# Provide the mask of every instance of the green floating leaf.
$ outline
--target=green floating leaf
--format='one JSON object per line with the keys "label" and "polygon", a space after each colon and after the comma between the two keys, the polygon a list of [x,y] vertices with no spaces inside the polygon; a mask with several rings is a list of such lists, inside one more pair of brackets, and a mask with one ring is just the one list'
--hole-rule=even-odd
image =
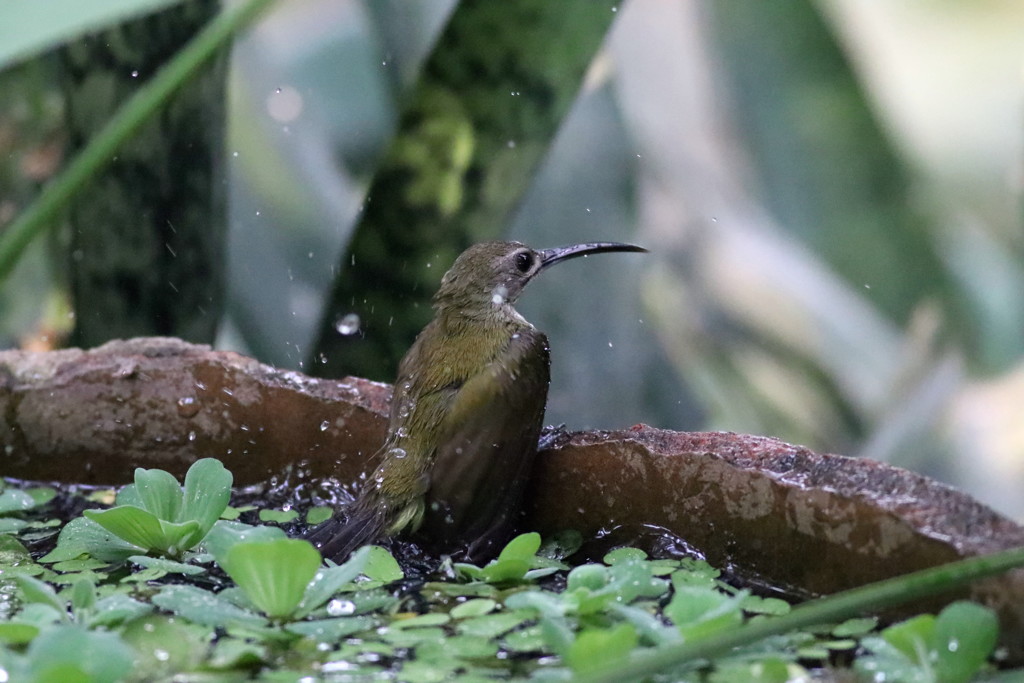
{"label": "green floating leaf", "polygon": [[792,609],[789,603],[778,598],[765,598],[753,595],[749,595],[742,600],[742,609],[746,612],[753,614],[764,614],[776,616],[786,614]]}
{"label": "green floating leaf", "polygon": [[333,516],[333,509],[326,506],[320,506],[311,508],[307,511],[305,520],[307,525],[314,526],[319,524],[329,519]]}
{"label": "green floating leaf", "polygon": [[131,681],[173,681],[176,675],[185,676],[182,672],[190,672],[201,666],[206,656],[208,642],[211,635],[209,628],[188,623],[184,620],[157,614],[134,619],[125,625],[121,633],[123,640],[135,650],[137,658]]}
{"label": "green floating leaf", "polygon": [[743,595],[729,597],[712,589],[689,587],[678,587],[670,603],[664,608],[664,614],[676,625],[687,640],[694,640],[733,628],[742,623],[741,603]]}
{"label": "green floating leaf", "polygon": [[935,626],[935,615],[924,614],[895,624],[883,630],[881,634],[882,638],[899,651],[910,661],[919,663],[920,656],[928,652]]}
{"label": "green floating leaf", "polygon": [[8,514],[14,512],[18,512],[30,509],[37,505],[36,501],[29,493],[16,489],[11,488],[0,492],[0,514]]}
{"label": "green floating leaf", "polygon": [[457,605],[450,610],[451,617],[457,619],[480,616],[487,614],[493,611],[497,605],[497,601],[487,598],[476,598]]}
{"label": "green floating leaf", "polygon": [[587,590],[594,591],[600,590],[607,585],[609,578],[609,572],[606,566],[598,564],[584,564],[573,568],[569,573],[567,579],[566,591],[572,592],[582,588]]}
{"label": "green floating leaf", "polygon": [[608,565],[613,565],[617,563],[629,560],[629,561],[646,560],[648,556],[646,552],[640,549],[631,547],[622,547],[611,551],[604,556],[603,562]]}
{"label": "green floating leaf", "polygon": [[135,656],[134,651],[113,633],[89,631],[76,626],[59,626],[40,633],[30,644],[26,653],[36,681],[67,681],[112,682],[122,680],[132,668]]}
{"label": "green floating leaf", "polygon": [[59,597],[50,585],[33,577],[27,576],[15,576],[14,579],[26,602],[38,603],[46,605],[52,608],[64,618],[68,619],[66,602]]}
{"label": "green floating leaf", "polygon": [[150,512],[139,507],[125,505],[103,510],[85,510],[84,515],[124,541],[147,550],[157,549],[166,550],[164,533],[159,519]]}
{"label": "green floating leaf", "polygon": [[354,552],[348,561],[341,565],[317,571],[306,589],[302,599],[294,612],[295,618],[302,618],[325,603],[343,587],[351,583],[363,572],[371,553],[371,547],[363,547]]}
{"label": "green floating leaf", "polygon": [[992,610],[972,602],[958,601],[947,606],[941,611],[936,620],[931,644],[937,658],[937,669],[941,683],[965,683],[973,678],[994,650],[998,637],[998,619]]}
{"label": "green floating leaf", "polygon": [[173,522],[181,521],[182,493],[181,486],[173,475],[163,470],[136,468],[134,476],[135,489],[142,503],[141,507],[160,519]]}
{"label": "green floating leaf", "polygon": [[71,601],[72,610],[77,616],[84,611],[90,610],[96,605],[96,587],[94,583],[86,578],[82,578],[72,585],[71,596]]}
{"label": "green floating leaf", "polygon": [[566,661],[574,671],[582,673],[600,671],[610,664],[626,657],[637,646],[638,638],[635,630],[630,623],[621,623],[609,629],[588,629],[579,634],[564,655]]}
{"label": "green floating leaf", "polygon": [[203,545],[221,566],[229,550],[237,543],[249,541],[268,541],[284,539],[288,537],[280,527],[254,526],[232,521],[221,520],[216,522],[204,539]]}
{"label": "green floating leaf", "polygon": [[428,626],[437,626],[444,625],[450,622],[451,618],[450,614],[439,612],[432,612],[408,617],[401,616],[390,623],[390,628],[398,629],[417,628]]}
{"label": "green floating leaf", "polygon": [[529,532],[517,536],[511,540],[499,554],[498,561],[504,561],[516,559],[521,559],[529,561],[533,559],[540,547],[541,543],[541,538],[539,534],[535,532]]}
{"label": "green floating leaf", "polygon": [[256,627],[266,624],[266,620],[259,616],[236,606],[212,593],[193,586],[181,585],[174,585],[165,587],[151,599],[156,606],[179,615],[195,623],[209,626],[224,627],[235,623]]}
{"label": "green floating leaf", "polygon": [[280,524],[284,524],[292,521],[298,518],[299,514],[297,510],[280,510],[264,509],[259,511],[259,518],[261,522],[270,522]]}
{"label": "green floating leaf", "polygon": [[37,636],[40,631],[39,627],[31,624],[12,622],[0,622],[0,642],[9,645],[20,645],[29,642]]}
{"label": "green floating leaf", "polygon": [[166,573],[174,573],[188,575],[196,575],[204,573],[207,570],[202,567],[194,565],[163,558],[159,558],[140,555],[136,555],[128,558],[127,559],[137,565],[150,569],[154,569]]}
{"label": "green floating leaf", "polygon": [[11,534],[19,532],[29,526],[29,522],[18,518],[8,517],[0,517],[0,534]]}
{"label": "green floating leaf", "polygon": [[709,683],[786,683],[790,681],[810,680],[808,673],[803,668],[777,657],[766,657],[753,662],[727,662],[720,665],[711,674],[708,678]]}
{"label": "green floating leaf", "polygon": [[852,636],[861,636],[874,630],[878,626],[878,621],[877,617],[862,617],[849,619],[841,623],[831,630],[831,635],[838,638],[844,638]]}
{"label": "green floating leaf", "polygon": [[562,560],[574,554],[582,547],[583,541],[582,535],[579,531],[573,530],[562,530],[549,537],[545,538],[542,545],[536,554],[552,560]]}
{"label": "green floating leaf", "polygon": [[116,593],[99,600],[92,606],[91,615],[87,621],[88,626],[92,628],[103,626],[109,628],[153,612],[153,606],[134,599],[122,593]]}
{"label": "green floating leaf", "polygon": [[362,572],[366,576],[371,580],[389,583],[404,578],[404,573],[395,558],[385,548],[377,546],[370,546],[366,562]]}
{"label": "green floating leaf", "polygon": [[195,543],[199,542],[207,535],[226,508],[230,498],[233,476],[218,459],[205,458],[197,461],[190,467],[185,477],[181,516],[181,520],[195,520],[199,525],[199,531]]}
{"label": "green floating leaf", "polygon": [[30,553],[18,539],[5,535],[0,535],[0,564],[4,569],[11,568],[20,568],[29,565],[33,563]]}
{"label": "green floating leaf", "polygon": [[320,642],[326,642],[335,643],[353,634],[368,630],[378,623],[374,618],[363,616],[353,616],[294,622],[287,625],[285,629],[292,633],[313,638]]}
{"label": "green floating leaf", "polygon": [[513,582],[522,580],[531,568],[541,544],[541,537],[536,531],[515,536],[504,548],[496,559],[480,570],[479,578],[491,583],[502,583]]}
{"label": "green floating leaf", "polygon": [[228,551],[222,566],[231,577],[259,609],[272,619],[280,619],[291,615],[297,608],[304,595],[306,588],[313,578],[322,562],[321,554],[308,541],[297,539],[281,539],[267,542],[250,541],[233,545]]}
{"label": "green floating leaf", "polygon": [[561,618],[566,614],[572,601],[559,594],[538,590],[528,590],[514,593],[506,598],[504,602],[505,606],[510,609],[533,609],[541,615],[554,618]]}
{"label": "green floating leaf", "polygon": [[33,498],[36,506],[40,506],[46,504],[56,497],[57,493],[55,489],[50,487],[33,487],[24,490],[28,494]]}
{"label": "green floating leaf", "polygon": [[524,611],[516,611],[490,614],[466,619],[458,623],[456,629],[460,634],[488,638],[496,638],[520,626],[533,618],[531,614]]}

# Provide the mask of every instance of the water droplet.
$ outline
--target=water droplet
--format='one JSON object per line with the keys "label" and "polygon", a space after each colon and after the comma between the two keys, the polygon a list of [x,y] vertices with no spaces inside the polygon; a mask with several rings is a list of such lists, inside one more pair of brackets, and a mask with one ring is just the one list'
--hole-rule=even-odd
{"label": "water droplet", "polygon": [[137,70],[132,70],[130,75],[131,75],[132,78],[137,78],[139,75],[139,71]]}
{"label": "water droplet", "polygon": [[178,399],[176,403],[178,413],[181,417],[190,418],[196,415],[200,410],[200,405],[196,398],[191,396],[186,396]]}
{"label": "water droplet", "polygon": [[323,420],[319,426],[321,432],[325,431],[329,428],[330,424],[328,420]]}
{"label": "water droplet", "polygon": [[508,140],[507,143],[507,147],[511,149],[516,147],[516,142],[513,140]]}
{"label": "water droplet", "polygon": [[153,657],[159,661],[169,661],[170,655],[168,651],[161,649],[153,649]]}
{"label": "water droplet", "polygon": [[189,442],[193,442],[197,439],[196,432],[194,431],[189,431],[188,435],[187,436]]}
{"label": "water droplet", "polygon": [[392,458],[397,459],[403,459],[407,457],[407,453],[404,449],[396,447],[389,450],[387,455]]}
{"label": "water droplet", "polygon": [[335,328],[338,333],[347,336],[355,334],[359,331],[361,323],[360,317],[355,313],[348,313],[335,322]]}
{"label": "water droplet", "polygon": [[341,616],[345,616],[354,614],[356,607],[355,603],[350,600],[332,599],[328,604],[326,608],[329,616],[336,617]]}
{"label": "water droplet", "polygon": [[959,647],[959,643],[957,639],[952,639],[948,641],[947,647],[950,652],[954,652],[958,651]]}
{"label": "water droplet", "polygon": [[493,304],[498,305],[504,304],[508,295],[508,290],[504,285],[500,285],[493,290],[491,299]]}
{"label": "water droplet", "polygon": [[610,340],[608,343],[608,347],[611,348],[613,348],[613,344]]}

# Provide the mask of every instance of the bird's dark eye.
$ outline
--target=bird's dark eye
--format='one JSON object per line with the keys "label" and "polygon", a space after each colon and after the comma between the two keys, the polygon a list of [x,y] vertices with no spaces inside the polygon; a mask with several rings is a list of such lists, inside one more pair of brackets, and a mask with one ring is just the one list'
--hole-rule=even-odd
{"label": "bird's dark eye", "polygon": [[523,273],[529,272],[534,262],[534,257],[530,252],[524,251],[516,254],[515,257],[515,265],[518,270]]}

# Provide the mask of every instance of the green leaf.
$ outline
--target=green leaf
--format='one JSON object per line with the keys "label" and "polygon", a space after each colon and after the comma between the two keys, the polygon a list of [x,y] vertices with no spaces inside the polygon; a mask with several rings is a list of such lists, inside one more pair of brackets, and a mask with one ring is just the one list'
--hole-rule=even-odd
{"label": "green leaf", "polygon": [[640,549],[631,547],[622,547],[611,551],[604,556],[603,562],[608,565],[613,565],[625,561],[638,561],[646,560],[648,556],[646,552]]}
{"label": "green leaf", "polygon": [[185,476],[184,491],[181,515],[183,520],[194,520],[199,523],[200,531],[198,542],[209,532],[226,508],[230,498],[233,476],[218,459],[205,458],[197,461],[191,466]]}
{"label": "green leaf", "polygon": [[269,541],[288,538],[281,528],[268,526],[254,526],[232,521],[221,520],[216,522],[203,541],[203,545],[215,559],[218,564],[222,564],[230,548],[237,543],[248,541]]}
{"label": "green leaf", "polygon": [[35,507],[37,504],[34,498],[26,492],[16,489],[11,488],[3,491],[0,495],[0,514],[5,514],[22,511]]}
{"label": "green leaf", "polygon": [[135,506],[118,506],[107,510],[87,510],[83,512],[85,516],[125,541],[144,549],[150,550],[155,549],[164,550],[166,539],[159,519],[149,511]]}
{"label": "green leaf", "polygon": [[130,556],[140,554],[144,548],[130,544],[87,517],[80,517],[70,521],[60,532],[57,545],[50,553],[40,559],[40,562],[60,562],[74,559],[84,554],[88,554],[97,559],[109,562],[122,561]]}
{"label": "green leaf", "polygon": [[563,560],[577,552],[583,544],[583,538],[581,532],[574,530],[564,530],[558,532],[551,536],[545,538],[541,547],[538,551],[538,555],[554,560]]}
{"label": "green leaf", "polygon": [[569,573],[567,578],[566,591],[572,592],[582,588],[591,591],[596,591],[602,589],[607,585],[609,578],[609,572],[606,566],[598,564],[584,564],[573,568]]}
{"label": "green leaf", "polygon": [[520,535],[512,539],[505,547],[498,556],[497,561],[499,562],[518,559],[531,561],[539,549],[541,544],[541,539],[540,534],[533,532],[528,532]]}
{"label": "green leaf", "polygon": [[77,618],[81,613],[92,609],[96,603],[96,587],[94,583],[88,579],[83,578],[75,582],[72,587],[71,596],[71,607]]}
{"label": "green leaf", "polygon": [[0,643],[11,645],[20,645],[29,642],[37,636],[40,630],[37,626],[30,624],[11,622],[0,622]]}
{"label": "green leaf", "polygon": [[314,526],[319,524],[329,519],[333,516],[333,508],[326,506],[320,506],[311,508],[307,511],[305,520],[307,525]]}
{"label": "green leaf", "polygon": [[13,3],[4,6],[4,19],[0,24],[0,68],[4,68],[13,62],[47,50],[62,42],[68,41],[81,35],[172,4],[181,0],[91,0],[85,3],[75,0],[35,0],[27,3]]}
{"label": "green leaf", "polygon": [[457,624],[456,629],[460,634],[489,638],[494,638],[506,633],[532,619],[532,615],[524,611],[495,613],[465,619]]}
{"label": "green leaf", "polygon": [[303,597],[294,613],[295,618],[302,618],[328,601],[342,587],[353,582],[363,571],[368,561],[371,550],[371,546],[365,546],[354,552],[348,561],[341,565],[317,571],[304,593]]}
{"label": "green leaf", "polygon": [[379,546],[369,546],[370,550],[362,573],[372,580],[388,583],[402,579],[405,574],[389,551]]}
{"label": "green leaf", "polygon": [[353,634],[372,628],[376,622],[373,618],[362,616],[354,616],[295,622],[287,625],[285,629],[290,632],[314,638],[319,642],[337,642]]}
{"label": "green leaf", "polygon": [[323,561],[320,554],[308,541],[297,539],[282,539],[268,542],[251,542],[237,543],[229,549],[222,567],[241,588],[257,607],[273,620],[290,616],[302,600],[307,587]]}
{"label": "green leaf", "polygon": [[21,575],[16,575],[14,579],[27,602],[40,603],[51,607],[66,620],[69,619],[67,612],[67,607],[64,600],[59,597],[50,585],[33,577]]}
{"label": "green leaf", "polygon": [[182,495],[181,486],[174,476],[164,470],[137,468],[134,475],[135,489],[141,501],[141,507],[160,519],[172,522],[181,521]]}
{"label": "green leaf", "polygon": [[91,616],[87,619],[87,624],[90,628],[103,627],[109,628],[142,616],[153,611],[152,605],[138,601],[122,593],[116,593],[105,598],[98,600],[93,607]]}
{"label": "green leaf", "polygon": [[[121,488],[117,493],[115,499],[115,505],[126,505],[145,508],[143,500],[137,489],[136,485],[132,483]],[[101,500],[96,502],[105,502]]]}
{"label": "green leaf", "polygon": [[788,613],[791,609],[791,605],[787,602],[778,598],[765,598],[758,596],[750,595],[742,600],[742,607],[744,611],[753,614],[766,614],[776,616],[782,615]]}
{"label": "green leaf", "polygon": [[912,662],[925,663],[935,627],[935,616],[928,614],[924,614],[890,626],[881,632],[882,638],[899,651]]}
{"label": "green leaf", "polygon": [[844,638],[854,636],[862,636],[874,630],[878,626],[878,621],[877,617],[850,618],[832,629],[831,635],[838,638]]}
{"label": "green leaf", "polygon": [[665,615],[677,626],[684,637],[688,640],[701,638],[736,627],[742,622],[741,602],[745,594],[730,597],[712,589],[680,587],[664,610]]}
{"label": "green leaf", "polygon": [[163,520],[158,520],[163,536],[163,547],[157,549],[177,558],[183,552],[197,544],[203,535],[198,521],[190,520],[176,523]]}
{"label": "green leaf", "polygon": [[481,571],[481,578],[491,583],[504,583],[518,581],[524,578],[530,568],[530,564],[529,560],[516,557],[514,558],[499,559],[484,567]]}
{"label": "green leaf", "polygon": [[936,669],[940,683],[965,683],[973,678],[995,648],[998,636],[998,620],[992,610],[971,602],[959,601],[949,605],[942,610],[936,619],[931,646],[937,657]]}
{"label": "green leaf", "polygon": [[195,623],[209,626],[224,627],[234,624],[242,624],[247,626],[258,627],[266,624],[266,620],[259,616],[236,606],[212,593],[193,586],[183,585],[173,585],[165,587],[151,599],[156,606],[179,615]]}
{"label": "green leaf", "polygon": [[189,575],[196,575],[204,573],[206,570],[202,567],[194,565],[163,558],[152,557],[141,555],[134,555],[127,559],[135,564],[146,568],[159,570],[165,573],[175,573]]}
{"label": "green leaf", "polygon": [[479,598],[469,600],[453,607],[450,611],[451,618],[461,619],[480,616],[488,614],[494,610],[498,602],[488,598]]}
{"label": "green leaf", "polygon": [[278,524],[284,524],[295,520],[299,514],[297,510],[285,510],[263,509],[259,511],[259,520],[262,522],[270,522]]}
{"label": "green leaf", "polygon": [[93,682],[106,681],[112,682],[122,680],[131,669],[135,656],[133,650],[112,633],[88,631],[77,626],[60,626],[44,631],[29,644],[27,654],[32,663],[36,681],[66,681],[75,679],[67,677],[69,672],[80,671],[88,676],[85,680]]}
{"label": "green leaf", "polygon": [[581,632],[569,647],[564,656],[566,661],[574,671],[582,673],[600,671],[608,665],[626,657],[637,645],[638,640],[636,632],[630,623],[621,623],[609,629],[589,629]]}

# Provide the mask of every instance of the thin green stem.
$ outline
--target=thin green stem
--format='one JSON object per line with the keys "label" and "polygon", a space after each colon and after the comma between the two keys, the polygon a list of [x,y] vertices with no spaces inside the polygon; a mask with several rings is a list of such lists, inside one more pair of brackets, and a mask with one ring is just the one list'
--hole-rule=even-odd
{"label": "thin green stem", "polygon": [[117,150],[166,104],[172,95],[195,75],[203,64],[207,61],[238,32],[255,20],[274,0],[249,0],[219,15],[206,26],[145,84],[123,104],[107,124],[69,164],[45,187],[35,201],[24,210],[0,235],[0,282],[10,274],[24,250],[32,240],[56,223],[60,213],[91,179],[113,159]]}
{"label": "thin green stem", "polygon": [[594,674],[573,677],[578,683],[615,683],[621,681],[637,681],[671,667],[698,660],[720,656],[737,647],[754,643],[767,637],[803,628],[844,620],[876,609],[892,607],[917,599],[945,592],[981,578],[1001,573],[1024,564],[1024,548],[1016,548],[985,556],[972,558],[878,582],[805,603],[783,616],[751,622],[730,632],[641,654],[619,665]]}

